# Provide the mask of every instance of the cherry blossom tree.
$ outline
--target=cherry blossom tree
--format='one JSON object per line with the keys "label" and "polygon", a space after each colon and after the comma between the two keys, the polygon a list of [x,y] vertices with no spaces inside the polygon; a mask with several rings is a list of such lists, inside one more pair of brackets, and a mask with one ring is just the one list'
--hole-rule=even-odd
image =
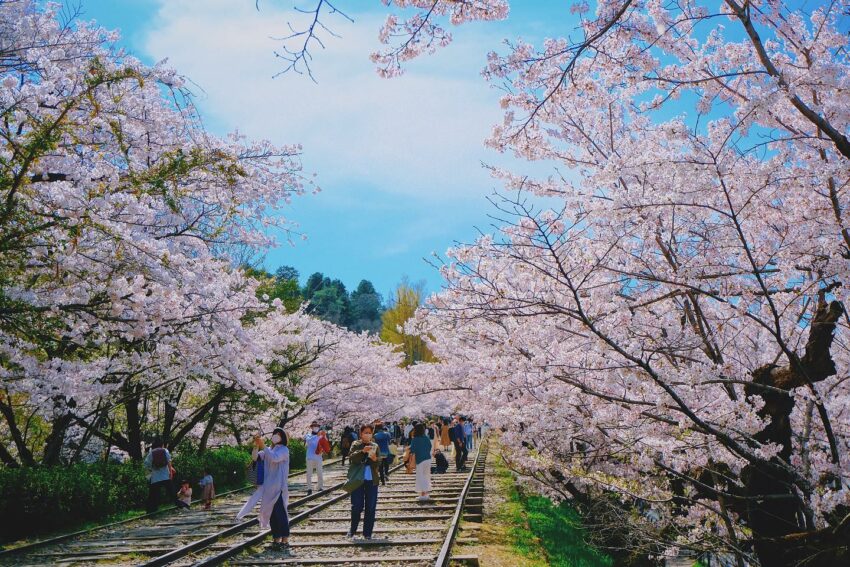
{"label": "cherry blossom tree", "polygon": [[[115,35],[83,22],[60,23],[55,8],[21,0],[0,4],[0,100],[2,146],[0,164],[0,376],[3,388],[0,406],[15,455],[5,448],[0,456],[8,463],[33,463],[36,458],[24,438],[32,415],[40,415],[51,424],[44,440],[43,461],[55,462],[69,426],[83,426],[102,436],[102,427],[112,428],[106,414],[120,407],[125,437],[111,435],[134,458],[140,457],[144,397],[153,390],[178,399],[187,384],[217,394],[236,388],[277,396],[257,362],[262,358],[242,321],[248,314],[268,309],[255,295],[256,282],[232,267],[225,253],[229,247],[264,247],[272,243],[269,227],[288,228],[288,222],[275,211],[304,189],[297,146],[276,147],[267,142],[249,142],[237,133],[224,140],[205,133],[180,76],[162,65],[147,67],[114,46]],[[173,420],[177,403],[166,406],[165,421]],[[201,419],[209,405],[201,402],[193,419]],[[191,429],[191,420],[179,429]]]}
{"label": "cherry blossom tree", "polygon": [[[592,492],[613,493],[646,512],[633,522],[653,531],[663,547],[730,551],[739,563],[833,565],[846,561],[850,524],[847,316],[844,308],[850,252],[846,192],[849,185],[847,3],[833,2],[811,8],[772,1],[705,3],[614,0],[572,6],[580,21],[577,38],[552,38],[539,46],[513,41],[504,54],[489,53],[483,76],[503,88],[504,121],[494,127],[489,146],[528,160],[557,163],[558,173],[545,179],[493,167],[511,194],[494,200],[501,231],[451,251],[442,270],[447,287],[420,316],[415,328],[433,336],[444,387],[460,387],[503,432],[516,464],[553,492],[577,498]],[[382,75],[396,75],[404,62],[448,41],[440,22],[449,14],[452,23],[505,16],[506,4],[494,2],[391,2],[396,8],[418,10],[401,24],[394,10],[380,36],[390,47],[373,56]]]}

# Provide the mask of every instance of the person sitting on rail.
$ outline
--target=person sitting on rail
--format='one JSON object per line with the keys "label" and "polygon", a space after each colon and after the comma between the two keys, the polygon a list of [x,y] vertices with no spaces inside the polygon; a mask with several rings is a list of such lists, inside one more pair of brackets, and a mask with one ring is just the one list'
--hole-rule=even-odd
{"label": "person sitting on rail", "polygon": [[188,480],[182,480],[180,489],[177,493],[177,501],[176,505],[181,509],[187,509],[190,507],[192,494],[192,489]]}

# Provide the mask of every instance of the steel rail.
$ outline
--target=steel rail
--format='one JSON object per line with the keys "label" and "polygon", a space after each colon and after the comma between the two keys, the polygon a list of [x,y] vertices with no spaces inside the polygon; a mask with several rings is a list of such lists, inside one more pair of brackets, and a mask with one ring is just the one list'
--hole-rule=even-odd
{"label": "steel rail", "polygon": [[[84,536],[97,531],[147,519],[167,512],[171,512],[179,509],[175,506],[169,506],[154,511],[122,520],[99,525],[88,529],[80,530],[6,549],[0,549],[0,558],[10,556],[16,554],[29,552],[42,547],[63,542],[80,536]],[[248,485],[217,494],[216,493],[215,500],[233,494],[256,488],[256,485]],[[300,475],[306,472],[306,468],[290,472],[289,477]],[[338,458],[337,459],[326,461],[326,465],[334,464],[342,460]]]}
{"label": "steel rail", "polygon": [[436,567],[447,567],[451,558],[451,552],[457,533],[467,497],[473,480],[475,476],[482,454],[486,455],[486,452],[489,447],[482,443],[478,451],[469,475],[458,500],[451,522],[449,529],[445,538],[439,554],[436,559],[434,565]]}
{"label": "steel rail", "polygon": [[[259,544],[269,536],[271,530],[264,530],[258,534],[224,550],[213,556],[195,563],[193,567],[208,567],[220,564],[244,550]],[[320,504],[293,516],[289,520],[289,526],[291,527],[303,521],[312,515],[340,501],[350,494],[344,492]],[[336,485],[323,491],[323,495],[342,488],[345,482]],[[390,469],[390,472],[394,472],[405,465],[402,463]],[[153,567],[153,565],[163,565],[163,563],[152,564],[148,563],[145,567]],[[251,522],[255,523],[258,521],[256,518]]]}

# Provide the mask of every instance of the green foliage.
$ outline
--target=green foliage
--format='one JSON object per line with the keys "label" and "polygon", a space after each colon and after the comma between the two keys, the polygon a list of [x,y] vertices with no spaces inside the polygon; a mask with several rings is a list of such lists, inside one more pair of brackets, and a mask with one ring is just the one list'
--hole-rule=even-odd
{"label": "green foliage", "polygon": [[[101,521],[113,515],[144,507],[148,492],[148,480],[146,471],[140,463],[81,463],[59,467],[0,468],[0,517],[15,520],[4,523],[0,541],[7,541],[74,527],[86,522]],[[177,472],[176,481],[184,479],[190,480],[195,490],[200,490],[197,484],[205,467],[214,478],[217,491],[244,486],[246,468],[251,454],[242,448],[225,447],[201,453],[175,453],[173,464]]]}
{"label": "green foliage", "polygon": [[510,531],[513,547],[522,555],[529,557],[538,557],[541,551],[546,554],[547,564],[557,567],[608,567],[613,565],[613,559],[597,550],[587,543],[585,533],[579,513],[567,501],[556,505],[548,498],[523,492],[516,487],[509,472],[503,467],[500,471],[503,483],[509,486],[508,491],[510,498],[503,508],[503,512],[513,527]]}
{"label": "green foliage", "polygon": [[396,290],[392,302],[382,316],[381,339],[388,343],[399,345],[405,356],[402,366],[408,366],[418,362],[434,362],[436,359],[420,336],[405,334],[403,330],[405,323],[411,318],[422,303],[424,292],[424,281],[413,285],[404,279]]}
{"label": "green foliage", "polygon": [[290,470],[306,469],[306,449],[305,442],[300,439],[294,439],[290,436],[288,446],[290,453]]}
{"label": "green foliage", "polygon": [[347,328],[356,332],[367,331],[371,333],[376,333],[380,330],[382,306],[382,299],[375,289],[373,284],[367,280],[362,280],[355,291],[349,294],[344,284],[338,279],[332,279],[317,271],[309,277],[301,292],[304,299],[310,302],[308,312],[319,318]]}
{"label": "green foliage", "polygon": [[376,334],[380,331],[382,306],[380,296],[375,289],[372,283],[367,280],[362,280],[355,291],[351,293],[350,323],[349,328],[357,332],[365,331]]}
{"label": "green foliage", "polygon": [[284,266],[277,270],[274,275],[262,269],[246,268],[246,273],[260,282],[257,291],[258,297],[268,296],[269,302],[279,298],[289,313],[296,311],[304,300],[298,282],[299,272],[292,267]]}

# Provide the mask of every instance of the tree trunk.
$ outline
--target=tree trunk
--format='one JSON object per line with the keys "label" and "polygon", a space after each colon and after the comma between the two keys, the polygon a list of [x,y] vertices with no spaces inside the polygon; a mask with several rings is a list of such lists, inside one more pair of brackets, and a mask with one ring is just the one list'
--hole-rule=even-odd
{"label": "tree trunk", "polygon": [[[752,382],[745,387],[746,396],[760,395],[765,404],[759,412],[760,416],[768,419],[768,425],[754,437],[761,443],[775,443],[781,447],[780,453],[769,462],[748,465],[742,472],[745,494],[748,498],[745,513],[748,525],[753,533],[755,551],[762,566],[804,564],[811,567],[832,565],[829,553],[813,554],[806,544],[806,533],[814,533],[804,502],[800,499],[791,474],[782,467],[780,463],[790,463],[792,447],[792,432],[790,416],[794,406],[793,390],[825,379],[836,372],[830,349],[837,320],[843,312],[843,306],[837,301],[826,304],[823,291],[819,296],[817,311],[813,319],[804,357],[786,366],[767,365],[754,370]],[[826,429],[831,430],[828,421],[824,416]]]}
{"label": "tree trunk", "polygon": [[212,409],[199,443],[199,452],[205,452],[209,438],[214,430],[218,420],[220,403],[217,403]]}
{"label": "tree trunk", "polygon": [[36,465],[33,456],[17,424],[13,408],[10,399],[8,404],[5,403],[4,396],[8,396],[8,393],[4,393],[0,398],[0,412],[5,417],[9,431],[18,453],[18,457],[22,465],[32,466]]}
{"label": "tree trunk", "polygon": [[73,417],[70,412],[65,412],[51,421],[51,431],[46,439],[42,459],[44,465],[51,466],[59,464],[61,459],[61,453],[64,446],[65,435],[69,427],[73,421]]}
{"label": "tree trunk", "polygon": [[[130,395],[124,403],[127,425],[127,436],[128,444],[127,451],[131,459],[135,461],[139,461],[143,458],[142,451],[142,439],[139,406],[140,399],[138,395]],[[135,387],[131,389],[131,394],[135,391]]]}

